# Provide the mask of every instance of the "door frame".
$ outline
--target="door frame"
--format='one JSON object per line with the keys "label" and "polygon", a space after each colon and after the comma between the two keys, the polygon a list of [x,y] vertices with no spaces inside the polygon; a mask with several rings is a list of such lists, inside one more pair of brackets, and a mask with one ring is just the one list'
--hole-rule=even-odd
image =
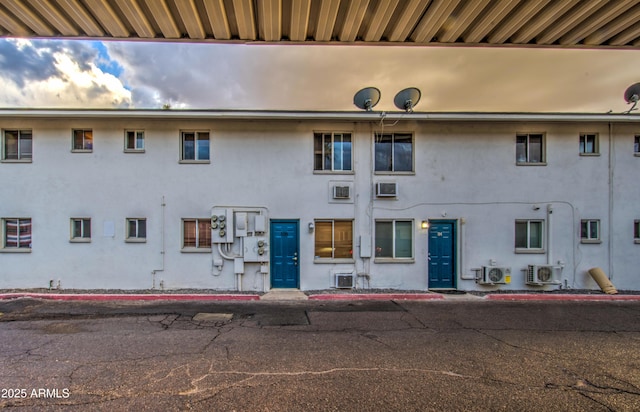
{"label": "door frame", "polygon": [[[452,252],[453,250],[452,265],[452,280],[451,288],[457,290],[459,266],[459,219],[429,219],[430,225],[428,230],[427,228],[427,256],[429,256],[430,240],[431,223],[448,223],[452,225],[452,241],[453,245]],[[432,288],[430,284],[429,267],[429,259],[427,262],[427,277],[428,289],[451,289],[448,287],[441,288],[436,287]]]}
{"label": "door frame", "polygon": [[[296,251],[298,259],[296,274],[296,286],[289,289],[300,289],[300,219],[270,219],[269,226],[269,244],[273,243],[272,242],[274,233],[273,228],[273,224],[282,223],[291,223],[295,224],[296,228]],[[269,281],[270,289],[273,289],[273,285],[274,273],[275,266],[273,263],[273,248],[270,247],[270,272]]]}

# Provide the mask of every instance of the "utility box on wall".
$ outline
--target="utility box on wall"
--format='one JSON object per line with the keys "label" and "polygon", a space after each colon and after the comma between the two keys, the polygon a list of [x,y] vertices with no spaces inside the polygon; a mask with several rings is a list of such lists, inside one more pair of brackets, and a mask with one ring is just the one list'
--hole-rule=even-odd
{"label": "utility box on wall", "polygon": [[254,236],[244,238],[244,258],[245,262],[269,262],[269,253],[267,241],[265,237]]}
{"label": "utility box on wall", "polygon": [[213,208],[211,216],[212,243],[234,243],[234,227],[233,210],[225,208]]}

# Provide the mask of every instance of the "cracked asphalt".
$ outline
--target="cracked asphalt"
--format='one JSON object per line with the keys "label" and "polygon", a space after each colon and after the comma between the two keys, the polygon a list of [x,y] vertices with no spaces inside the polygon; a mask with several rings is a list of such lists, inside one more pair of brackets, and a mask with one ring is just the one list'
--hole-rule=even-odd
{"label": "cracked asphalt", "polygon": [[456,301],[254,302],[65,302],[16,299],[0,303],[0,408],[23,411],[146,411],[214,410],[219,411],[461,411],[640,411],[640,302],[512,302]]}

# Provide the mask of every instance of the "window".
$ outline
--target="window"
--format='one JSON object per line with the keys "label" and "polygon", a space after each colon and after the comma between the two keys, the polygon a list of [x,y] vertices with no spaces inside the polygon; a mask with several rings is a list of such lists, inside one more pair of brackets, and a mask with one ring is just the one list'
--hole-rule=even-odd
{"label": "window", "polygon": [[350,133],[314,133],[314,171],[352,171],[352,142]]}
{"label": "window", "polygon": [[89,242],[91,239],[91,218],[71,218],[71,242]]}
{"label": "window", "polygon": [[4,135],[2,155],[2,160],[7,161],[17,161],[30,162],[32,158],[32,130],[5,130]]}
{"label": "window", "polygon": [[640,220],[634,220],[634,242],[636,243],[640,243]]}
{"label": "window", "polygon": [[126,221],[126,242],[146,242],[146,230],[147,228],[146,219],[142,218],[127,218]]}
{"label": "window", "polygon": [[183,219],[183,240],[182,249],[187,249],[207,251],[211,248],[211,223],[210,219]]}
{"label": "window", "polygon": [[30,251],[32,246],[32,223],[30,218],[2,218],[2,249],[5,251]]}
{"label": "window", "polygon": [[392,220],[390,221],[375,221],[375,258],[402,259],[413,259],[413,221]]}
{"label": "window", "polygon": [[210,143],[209,142],[209,132],[181,132],[181,161],[194,162],[208,162],[210,157],[209,152]]}
{"label": "window", "polygon": [[579,145],[580,155],[595,155],[599,154],[598,139],[598,134],[590,134],[582,133],[579,137]]}
{"label": "window", "polygon": [[634,153],[636,156],[640,156],[640,135],[635,135],[634,138]]}
{"label": "window", "polygon": [[375,134],[375,172],[413,172],[413,139],[411,134]]}
{"label": "window", "polygon": [[73,132],[73,144],[72,151],[77,152],[91,152],[93,149],[93,135],[92,130],[88,129],[74,129]]}
{"label": "window", "polygon": [[543,134],[518,134],[516,140],[516,160],[517,164],[542,164],[545,162],[544,151],[544,138]]}
{"label": "window", "polygon": [[315,220],[315,259],[353,259],[353,220]]}
{"label": "window", "polygon": [[581,220],[581,243],[600,243],[600,220]]}
{"label": "window", "polygon": [[144,152],[144,131],[140,130],[125,130],[125,152]]}
{"label": "window", "polygon": [[529,251],[538,252],[543,252],[543,233],[544,221],[540,220],[517,220],[515,223],[515,244],[516,252],[525,252]]}

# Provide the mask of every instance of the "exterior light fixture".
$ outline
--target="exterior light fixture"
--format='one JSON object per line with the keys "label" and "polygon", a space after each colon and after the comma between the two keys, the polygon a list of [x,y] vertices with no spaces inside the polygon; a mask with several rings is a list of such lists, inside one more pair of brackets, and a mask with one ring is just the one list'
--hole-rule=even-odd
{"label": "exterior light fixture", "polygon": [[421,228],[424,229],[428,229],[429,227],[429,221],[427,220],[423,220],[421,223]]}
{"label": "exterior light fixture", "polygon": [[312,222],[311,221],[308,225],[308,229],[311,234],[314,231],[315,227],[314,223]]}

